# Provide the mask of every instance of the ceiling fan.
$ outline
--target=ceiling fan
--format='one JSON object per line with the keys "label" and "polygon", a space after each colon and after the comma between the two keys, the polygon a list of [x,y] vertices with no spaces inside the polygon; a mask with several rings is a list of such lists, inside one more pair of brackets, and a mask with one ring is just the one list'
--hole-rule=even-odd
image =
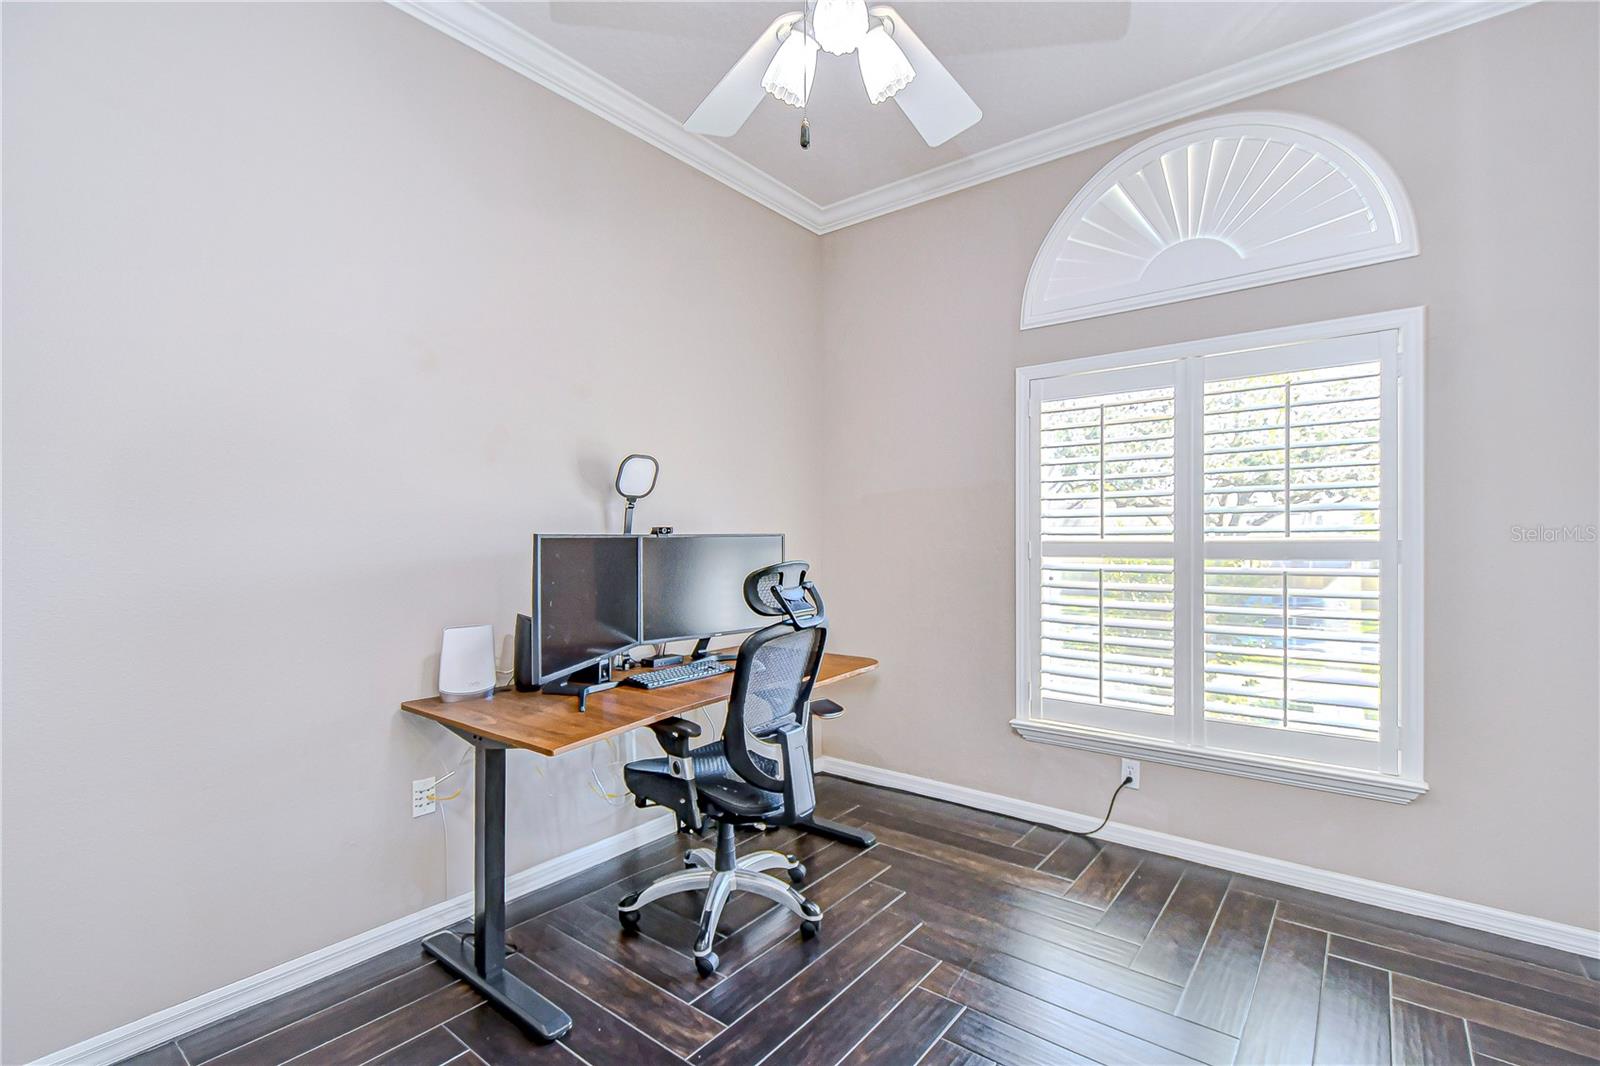
{"label": "ceiling fan", "polygon": [[[865,0],[816,0],[809,13],[795,10],[776,18],[683,124],[688,131],[721,137],[733,136],[742,127],[766,93],[797,109],[805,106],[811,90],[819,50],[841,56],[856,52],[866,96],[875,106],[892,97],[929,146],[938,146],[976,123],[983,116],[981,110],[890,5],[867,7]],[[801,148],[809,147],[809,121],[802,120]]]}

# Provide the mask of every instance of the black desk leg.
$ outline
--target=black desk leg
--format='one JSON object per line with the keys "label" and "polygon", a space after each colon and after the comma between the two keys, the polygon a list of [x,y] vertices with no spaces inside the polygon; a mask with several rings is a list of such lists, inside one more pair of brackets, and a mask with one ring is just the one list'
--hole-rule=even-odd
{"label": "black desk leg", "polygon": [[514,975],[505,970],[505,857],[506,749],[478,744],[475,751],[475,904],[473,944],[470,955],[464,941],[448,931],[436,934],[423,941],[426,950],[530,1035],[550,1042],[568,1034],[573,1024],[568,1015]]}

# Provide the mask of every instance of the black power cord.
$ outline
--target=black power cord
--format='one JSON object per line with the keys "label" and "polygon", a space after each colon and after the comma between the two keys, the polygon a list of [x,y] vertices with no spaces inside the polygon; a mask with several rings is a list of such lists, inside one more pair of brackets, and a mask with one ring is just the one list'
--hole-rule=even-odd
{"label": "black power cord", "polygon": [[1093,829],[1081,834],[1085,836],[1092,836],[1102,830],[1108,823],[1117,798],[1121,791],[1132,783],[1134,779],[1130,776],[1126,776],[1113,793],[1105,815],[1101,822]]}

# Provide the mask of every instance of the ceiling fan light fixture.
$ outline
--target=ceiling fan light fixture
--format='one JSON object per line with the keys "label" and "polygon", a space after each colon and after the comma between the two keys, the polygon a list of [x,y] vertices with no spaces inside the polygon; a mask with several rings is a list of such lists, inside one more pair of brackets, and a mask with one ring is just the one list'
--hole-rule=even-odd
{"label": "ceiling fan light fixture", "polygon": [[868,32],[868,14],[864,0],[817,0],[812,17],[813,32],[822,49],[834,55],[845,55],[857,49]]}
{"label": "ceiling fan light fixture", "polygon": [[[735,137],[769,94],[792,107],[806,106],[816,71],[817,53],[832,44],[834,51],[856,50],[862,81],[870,102],[875,105],[891,98],[925,143],[937,148],[981,120],[983,112],[895,8],[876,0],[862,24],[863,0],[807,0],[808,7],[815,1],[814,23],[805,10],[792,10],[776,16],[683,123],[685,130],[714,137]],[[840,27],[855,40],[841,42],[833,35]],[[802,126],[802,148],[807,144],[808,127]]]}
{"label": "ceiling fan light fixture", "polygon": [[784,103],[796,108],[804,106],[813,83],[819,43],[810,36],[797,30],[789,32],[762,77],[761,88]]}
{"label": "ceiling fan light fixture", "polygon": [[875,105],[883,103],[911,83],[916,74],[901,48],[893,40],[883,23],[878,23],[860,41],[858,59],[863,83],[869,100]]}

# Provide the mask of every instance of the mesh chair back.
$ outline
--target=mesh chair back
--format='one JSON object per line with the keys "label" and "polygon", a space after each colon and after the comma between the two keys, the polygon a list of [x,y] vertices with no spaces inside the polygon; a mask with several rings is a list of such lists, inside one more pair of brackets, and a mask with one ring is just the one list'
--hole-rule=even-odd
{"label": "mesh chair back", "polygon": [[[734,772],[760,788],[785,794],[788,817],[802,818],[814,809],[815,801],[805,716],[826,640],[825,625],[798,630],[784,622],[753,633],[741,644],[724,731],[724,751]],[[776,777],[750,756],[752,743],[769,742],[782,748],[784,776]],[[760,761],[771,763],[766,755]]]}
{"label": "mesh chair back", "polygon": [[815,653],[822,643],[823,632],[815,629],[794,631],[784,627],[786,631],[760,644],[750,657],[748,676],[739,710],[744,729],[755,738],[765,740],[773,736],[786,725],[799,722],[804,699],[808,697],[814,670]]}

